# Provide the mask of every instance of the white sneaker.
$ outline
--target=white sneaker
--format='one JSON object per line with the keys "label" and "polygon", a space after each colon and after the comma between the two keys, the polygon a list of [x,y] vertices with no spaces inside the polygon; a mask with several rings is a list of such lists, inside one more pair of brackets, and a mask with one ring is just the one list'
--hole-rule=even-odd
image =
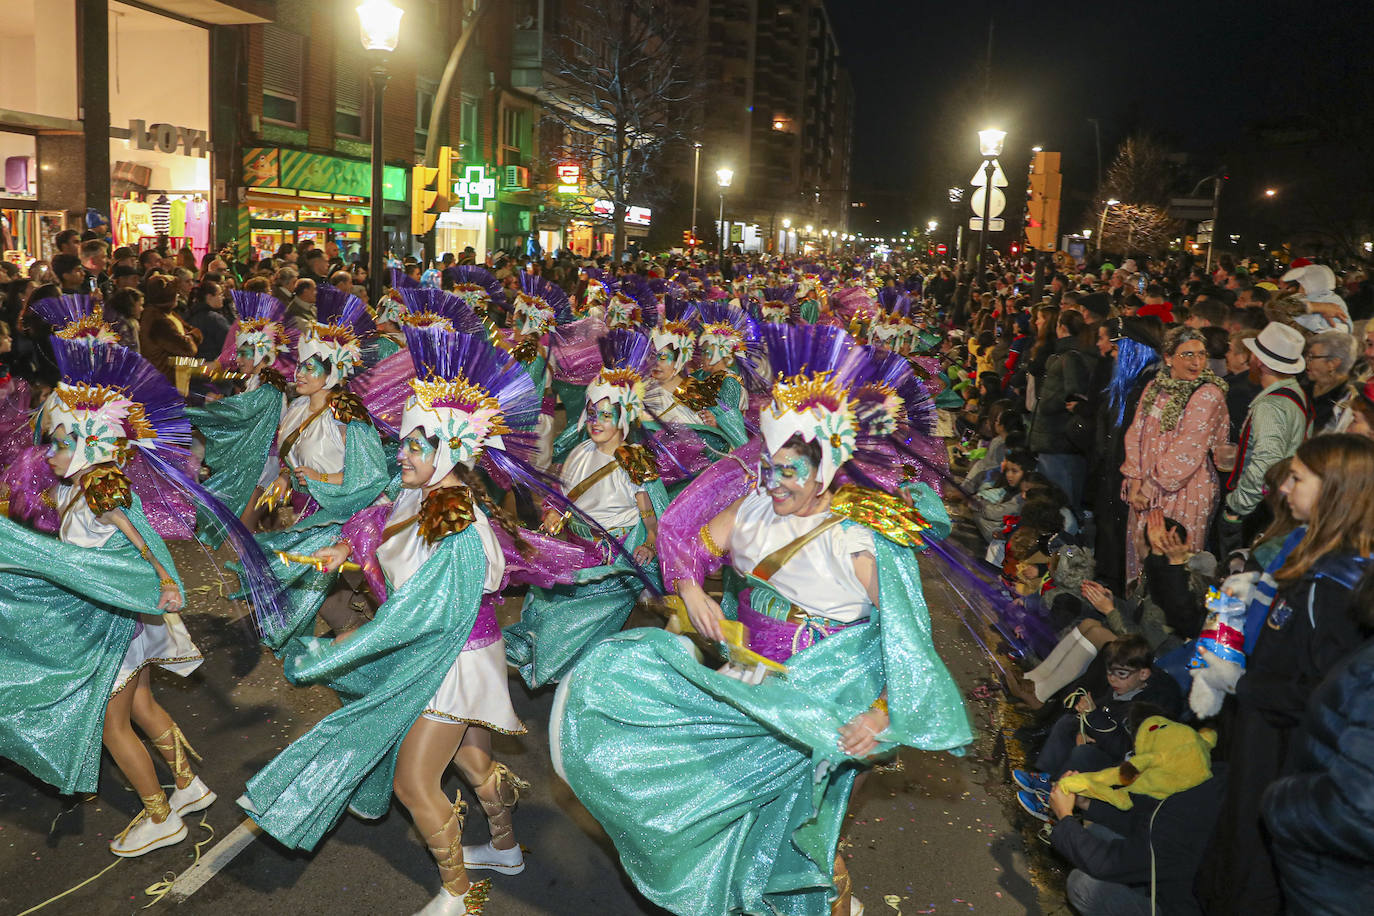
{"label": "white sneaker", "polygon": [[490,870],[507,875],[521,874],[525,868],[522,851],[518,844],[509,849],[496,849],[489,842],[481,845],[463,847],[464,862],[466,870]]}
{"label": "white sneaker", "polygon": [[864,916],[865,908],[861,901],[856,897],[851,894],[850,916]]}
{"label": "white sneaker", "polygon": [[490,879],[472,882],[467,892],[460,896],[455,896],[442,888],[426,907],[416,912],[413,916],[471,916],[482,912],[490,892]]}
{"label": "white sneaker", "polygon": [[175,810],[171,811],[166,819],[160,823],[153,822],[145,810],[139,814],[124,832],[111,841],[110,850],[116,856],[129,858],[137,857],[161,848],[173,845],[186,838],[188,832],[182,820]]}
{"label": "white sneaker", "polygon": [[217,795],[196,775],[185,788],[175,790],[168,799],[169,806],[179,815],[185,815],[201,811],[209,807],[217,800]]}

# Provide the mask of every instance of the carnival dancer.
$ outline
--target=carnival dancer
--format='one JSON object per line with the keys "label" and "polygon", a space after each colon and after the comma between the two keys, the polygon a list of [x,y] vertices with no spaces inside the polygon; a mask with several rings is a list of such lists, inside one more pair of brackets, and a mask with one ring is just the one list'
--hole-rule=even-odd
{"label": "carnival dancer", "polygon": [[[269,294],[233,290],[233,300],[237,318],[226,339],[219,363],[233,367],[245,377],[242,392],[187,409],[187,416],[205,441],[205,462],[213,472],[204,485],[248,524],[254,519],[250,503],[263,469],[263,458],[274,454],[277,432],[287,404],[287,373],[294,374],[293,335],[284,325],[284,307],[279,299]],[[198,534],[203,541],[217,547],[223,535],[209,518],[203,517]]]}
{"label": "carnival dancer", "polygon": [[489,271],[483,267],[472,265],[458,265],[444,269],[442,277],[445,291],[461,297],[479,318],[486,318],[494,307],[496,300],[504,298],[501,282]]}
{"label": "carnival dancer", "polygon": [[[525,731],[509,700],[503,643],[492,603],[482,597],[500,590],[506,565],[499,535],[488,517],[500,522],[505,536],[520,546],[519,529],[467,481],[473,465],[484,453],[529,482],[535,473],[509,449],[523,437],[526,449],[541,402],[527,374],[479,335],[458,334],[436,325],[422,329],[408,325],[405,330],[416,375],[400,424],[402,493],[392,506],[369,510],[383,514],[370,544],[338,540],[314,555],[331,574],[344,562],[375,563],[384,581],[385,601],[375,618],[334,641],[301,636],[286,645],[284,671],[293,684],[323,684],[336,689],[344,703],[252,777],[240,803],[263,829],[289,848],[312,850],[347,809],[369,820],[385,815],[394,790],[437,861],[442,888],[421,914],[480,914],[490,882],[470,882],[466,871],[481,868],[514,875],[525,867],[513,834],[512,810],[526,784],[491,757],[491,731],[517,735]],[[466,804],[445,797],[440,782],[451,761],[476,792],[491,827],[490,843],[462,847]]]}
{"label": "carnival dancer", "polygon": [[[387,484],[385,456],[377,433],[361,400],[346,388],[347,377],[360,367],[360,337],[371,327],[361,300],[327,286],[321,288],[317,302],[318,319],[299,338],[295,398],[288,404],[277,432],[277,456],[269,458],[250,505],[258,516],[291,498],[301,512],[292,528],[258,535],[258,541],[269,554],[307,554],[336,542],[340,523],[374,501]],[[322,603],[337,583],[335,574],[273,559],[274,570],[286,588],[285,600],[289,606],[287,627],[264,633],[266,644],[278,651],[293,636],[310,632],[317,612],[338,632],[357,626],[362,617],[352,608],[352,596],[347,590],[336,593],[322,610]]]}
{"label": "carnival dancer", "polygon": [[[785,668],[785,676],[757,677],[765,668],[713,670],[699,663],[685,639],[647,628],[615,636],[592,648],[560,685],[550,723],[555,767],[612,838],[635,885],[655,903],[681,915],[783,912],[800,916],[861,913],[835,849],[854,780],[873,757],[906,746],[959,753],[973,738],[957,687],[934,650],[914,548],[949,530],[938,496],[925,484],[904,484],[899,494],[837,485],[838,480],[877,481],[863,461],[875,430],[904,430],[892,392],[864,390],[873,373],[868,354],[833,327],[765,329],[771,364],[780,373],[771,407],[760,416],[764,439],[743,452],[758,456],[757,474],[739,450],[704,473],[671,507],[659,535],[666,570],[694,627],[710,641],[723,638],[724,606],[745,626],[739,645]],[[751,587],[721,604],[706,595],[702,579],[726,559]]]}
{"label": "carnival dancer", "polygon": [[553,417],[555,401],[550,385],[548,333],[557,326],[569,323],[573,318],[571,304],[565,292],[556,285],[532,274],[522,273],[520,277],[520,289],[513,306],[515,325],[513,331],[502,336],[501,342],[530,377],[541,397],[541,410],[537,428],[538,449],[534,465],[542,470],[548,467],[553,457]]}
{"label": "carnival dancer", "polygon": [[702,367],[694,374],[697,379],[710,385],[715,391],[716,404],[706,407],[703,417],[710,416],[708,424],[714,426],[730,449],[743,445],[749,436],[746,424],[750,409],[748,386],[765,391],[767,386],[759,376],[756,362],[749,348],[757,346],[757,331],[751,319],[740,309],[727,303],[698,303],[696,309],[697,331],[696,351]]}
{"label": "carnival dancer", "polygon": [[600,532],[556,504],[547,505],[540,529],[555,534],[564,532],[592,549],[601,562],[579,572],[576,584],[528,590],[519,621],[505,629],[507,659],[532,688],[560,680],[589,647],[622,628],[645,587],[640,576],[647,575],[657,588],[656,542],[657,522],[669,502],[651,449],[630,439],[643,413],[644,379],[651,356],[649,341],[641,334],[621,329],[612,331],[602,343],[605,368],[587,390],[586,408],[575,426],[587,436],[571,452],[561,468],[562,498],[600,526]]}
{"label": "carnival dancer", "polygon": [[[132,858],[178,842],[188,835],[182,817],[209,807],[217,796],[190,767],[195,751],[151,692],[151,665],[187,676],[203,659],[179,616],[185,592],[167,547],[142,510],[142,502],[121,469],[137,451],[166,485],[205,505],[226,529],[243,563],[245,581],[260,615],[277,614],[276,586],[265,559],[234,514],[183,473],[191,434],[180,394],[151,364],[123,346],[53,337],[53,353],[63,376],[42,415],[48,463],[59,482],[47,495],[59,516],[58,540],[0,518],[0,632],[7,634],[0,646],[0,754],[64,793],[97,791],[101,743],[142,799],[143,809],[109,845],[114,855]],[[167,797],[134,726],[147,735],[174,775],[176,789]]]}

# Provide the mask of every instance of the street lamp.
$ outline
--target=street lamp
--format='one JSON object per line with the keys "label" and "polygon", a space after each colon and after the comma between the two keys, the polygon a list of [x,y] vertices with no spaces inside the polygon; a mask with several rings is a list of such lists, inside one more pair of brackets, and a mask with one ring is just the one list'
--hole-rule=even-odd
{"label": "street lamp", "polygon": [[400,24],[404,11],[387,0],[365,0],[356,8],[359,19],[361,44],[372,58],[371,79],[372,88],[371,153],[371,183],[369,261],[368,289],[371,307],[378,308],[382,297],[384,258],[383,113],[383,96],[389,76],[386,66],[388,55],[395,50],[399,40]]}
{"label": "street lamp", "polygon": [[1264,191],[1264,195],[1269,198],[1275,197],[1277,193],[1277,190],[1273,188],[1269,188]]}
{"label": "street lamp", "polygon": [[697,235],[697,221],[700,155],[702,146],[702,142],[694,142],[694,172],[691,229],[692,249],[688,254],[695,254],[695,243]]}
{"label": "street lamp", "polygon": [[1105,220],[1107,213],[1111,207],[1120,204],[1120,200],[1113,198],[1109,198],[1106,202],[1100,217],[1097,233],[1097,250],[1101,252],[1101,244],[1105,226]]}
{"label": "street lamp", "polygon": [[980,286],[985,286],[984,269],[987,247],[987,237],[991,216],[991,203],[993,192],[993,178],[996,160],[1001,153],[1007,132],[994,128],[989,128],[978,132],[980,152],[985,161],[984,170],[985,181],[983,190],[984,194],[983,211],[980,239],[980,245],[975,276]]}
{"label": "street lamp", "polygon": [[782,220],[782,226],[784,231],[782,235],[782,251],[783,257],[787,255],[789,250],[788,239],[792,223],[789,217]]}
{"label": "street lamp", "polygon": [[724,238],[725,234],[724,207],[726,189],[730,186],[733,178],[733,170],[729,168],[718,168],[716,174],[719,188],[720,200],[718,248],[718,260],[723,259]]}

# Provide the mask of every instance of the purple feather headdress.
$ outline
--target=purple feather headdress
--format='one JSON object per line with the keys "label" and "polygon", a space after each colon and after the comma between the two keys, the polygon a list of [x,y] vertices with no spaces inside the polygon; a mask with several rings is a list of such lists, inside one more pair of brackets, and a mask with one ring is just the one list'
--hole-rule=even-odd
{"label": "purple feather headdress", "polygon": [[729,338],[737,342],[733,348],[733,365],[740,374],[748,390],[758,392],[768,391],[769,381],[759,373],[763,351],[757,322],[742,309],[732,303],[721,301],[697,303],[698,352],[709,360],[722,354]]}
{"label": "purple feather headdress", "polygon": [[35,314],[57,331],[72,323],[77,322],[93,314],[93,305],[90,296],[83,294],[65,294],[60,296],[33,300],[28,309]]}
{"label": "purple feather headdress", "polygon": [[425,287],[402,289],[399,293],[407,312],[401,319],[404,327],[413,326],[417,327],[445,322],[456,332],[482,334],[484,329],[481,317],[477,314],[469,300],[459,294]]}
{"label": "purple feather headdress", "polygon": [[891,315],[898,315],[911,318],[914,302],[913,297],[908,293],[894,288],[884,287],[877,292],[877,301],[884,311]]}
{"label": "purple feather headdress", "polygon": [[415,288],[421,286],[420,281],[408,276],[403,268],[392,267],[388,269],[391,289],[398,291],[410,288]]}
{"label": "purple feather headdress", "polygon": [[475,308],[477,301],[489,301],[502,296],[502,285],[487,268],[474,265],[459,265],[445,269],[443,273],[444,281],[451,291],[464,298]]}
{"label": "purple feather headdress", "polygon": [[240,321],[251,320],[281,322],[285,314],[285,306],[278,298],[267,292],[250,292],[236,289],[231,291],[234,308]]}
{"label": "purple feather headdress", "polygon": [[607,324],[613,327],[639,327],[652,328],[658,325],[659,302],[646,279],[636,274],[629,274],[618,281],[605,304]]}
{"label": "purple feather headdress", "polygon": [[530,334],[542,335],[554,326],[572,321],[574,317],[569,297],[559,286],[534,274],[522,273],[519,279],[520,289],[513,306],[517,333],[521,335]]}
{"label": "purple feather headdress", "polygon": [[322,324],[348,327],[360,339],[375,331],[375,325],[369,313],[367,305],[357,296],[343,291],[331,284],[323,284],[317,287],[316,312],[316,321]]}
{"label": "purple feather headdress", "polygon": [[185,472],[191,438],[191,425],[186,416],[184,400],[174,386],[142,356],[119,345],[92,346],[56,338],[53,342],[55,359],[63,377],[63,385],[112,390],[140,407],[138,423],[152,434],[138,440],[139,450],[155,473],[203,507],[226,533],[241,562],[245,580],[259,627],[265,631],[285,624],[286,614],[280,598],[282,590],[261,547],[235,514]]}

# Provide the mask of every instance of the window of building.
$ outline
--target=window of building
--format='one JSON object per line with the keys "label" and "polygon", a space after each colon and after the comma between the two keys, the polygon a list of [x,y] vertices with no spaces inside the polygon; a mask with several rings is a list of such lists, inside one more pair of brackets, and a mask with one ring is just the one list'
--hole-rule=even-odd
{"label": "window of building", "polygon": [[437,85],[430,81],[424,80],[418,80],[416,94],[415,149],[419,151],[425,149],[428,141],[430,120],[434,108]]}
{"label": "window of building", "polygon": [[479,106],[476,98],[468,95],[462,95],[460,103],[460,158],[465,162],[478,160],[480,151],[479,132]]}
{"label": "window of building", "polygon": [[509,165],[523,165],[524,114],[520,109],[512,108],[505,108],[502,113],[502,164]]}
{"label": "window of building", "polygon": [[297,127],[301,124],[301,106],[303,71],[304,37],[269,23],[263,26],[263,119],[274,123]]}
{"label": "window of building", "polygon": [[335,77],[335,119],[334,124],[336,136],[355,139],[363,139],[365,84],[362,72],[354,56],[343,54],[336,60]]}

